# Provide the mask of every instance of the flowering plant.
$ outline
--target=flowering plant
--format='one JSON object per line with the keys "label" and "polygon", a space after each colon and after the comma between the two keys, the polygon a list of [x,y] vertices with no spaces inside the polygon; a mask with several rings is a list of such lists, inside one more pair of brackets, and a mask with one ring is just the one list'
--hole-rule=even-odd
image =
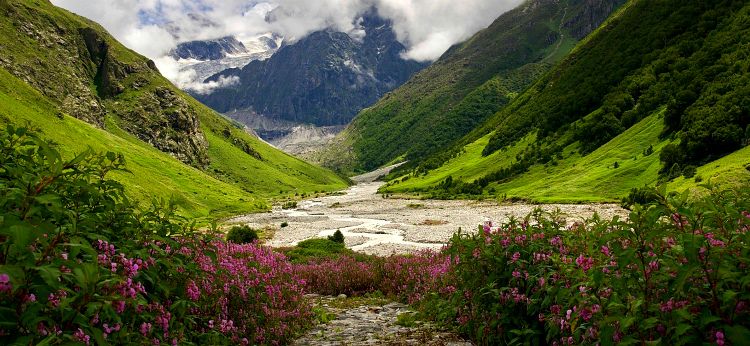
{"label": "flowering plant", "polygon": [[525,219],[495,226],[486,225],[474,234],[455,234],[446,252],[455,259],[456,290],[451,298],[433,303],[451,313],[440,315],[444,320],[458,325],[459,329],[482,343],[506,343],[597,344],[655,342],[670,344],[692,344],[706,342],[722,345],[750,340],[750,313],[749,266],[750,190],[742,189],[736,191],[712,191],[698,201],[688,201],[687,196],[661,197],[658,204],[635,208],[627,219],[602,220],[597,218],[567,226],[560,214],[547,214],[537,211]]}
{"label": "flowering plant", "polygon": [[110,153],[103,155],[85,152],[70,160],[64,160],[54,148],[24,129],[9,128],[0,134],[0,229],[0,344],[68,343],[125,344],[197,343],[206,344],[275,344],[285,342],[311,320],[301,289],[303,282],[296,278],[284,257],[256,244],[236,245],[193,231],[189,225],[174,214],[174,208],[167,204],[157,204],[149,210],[143,210],[129,202],[119,184],[106,178],[107,172],[124,169],[122,156]]}

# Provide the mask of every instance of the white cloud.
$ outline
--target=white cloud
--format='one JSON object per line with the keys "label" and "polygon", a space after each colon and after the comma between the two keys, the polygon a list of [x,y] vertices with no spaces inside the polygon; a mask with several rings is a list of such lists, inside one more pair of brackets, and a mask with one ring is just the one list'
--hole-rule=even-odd
{"label": "white cloud", "polygon": [[231,35],[245,37],[267,32],[276,32],[292,39],[299,39],[312,32],[327,28],[350,33],[354,36],[361,35],[355,19],[372,7],[376,8],[381,16],[393,20],[397,38],[408,48],[403,57],[424,61],[436,59],[452,45],[468,38],[479,30],[487,26],[502,13],[520,4],[523,0],[102,0],[92,1],[70,0],[51,0],[55,5],[65,8],[98,22],[126,45],[144,55],[155,60],[163,56],[179,42],[215,38]]}
{"label": "white cloud", "polygon": [[198,79],[196,72],[192,69],[187,69],[181,70],[179,64],[170,57],[164,56],[154,60],[162,75],[174,83],[178,88],[195,92],[199,94],[211,94],[215,89],[239,84],[240,80],[239,77],[233,76],[226,77],[222,76],[216,81],[204,82]]}

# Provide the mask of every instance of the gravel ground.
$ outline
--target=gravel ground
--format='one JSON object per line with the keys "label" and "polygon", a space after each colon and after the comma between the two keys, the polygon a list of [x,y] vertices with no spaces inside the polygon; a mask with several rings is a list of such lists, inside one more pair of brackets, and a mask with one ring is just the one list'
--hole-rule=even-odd
{"label": "gravel ground", "polygon": [[[484,221],[503,222],[513,217],[521,219],[538,207],[548,211],[560,210],[568,223],[584,220],[598,213],[603,219],[611,218],[615,215],[626,216],[628,212],[615,204],[549,204],[541,205],[519,204],[499,204],[487,201],[394,199],[386,199],[376,193],[382,182],[364,182],[347,189],[346,194],[328,196],[299,202],[297,209],[287,210],[276,208],[270,213],[248,215],[235,218],[228,222],[236,224],[247,224],[253,227],[277,227],[274,238],[266,243],[272,246],[292,246],[302,240],[330,235],[339,228],[347,239],[347,246],[357,251],[379,255],[388,255],[394,253],[406,253],[425,248],[440,249],[458,229],[474,232]],[[283,228],[278,227],[284,221],[289,225]]]}

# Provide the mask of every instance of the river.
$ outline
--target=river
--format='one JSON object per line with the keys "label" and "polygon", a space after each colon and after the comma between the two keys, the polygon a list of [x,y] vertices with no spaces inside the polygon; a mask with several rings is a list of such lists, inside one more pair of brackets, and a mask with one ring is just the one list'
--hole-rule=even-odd
{"label": "river", "polygon": [[[272,246],[292,246],[305,239],[330,236],[338,229],[343,233],[347,247],[367,254],[388,255],[394,253],[406,253],[421,249],[440,249],[460,227],[465,231],[476,231],[484,221],[505,222],[511,217],[522,218],[538,207],[548,211],[561,210],[568,223],[582,220],[598,213],[603,218],[610,218],[616,215],[627,215],[626,211],[615,204],[501,204],[491,201],[395,199],[377,194],[377,190],[384,183],[371,181],[377,174],[371,174],[364,179],[354,179],[362,182],[351,187],[343,193],[300,201],[296,208],[287,210],[275,206],[271,213],[245,215],[229,220],[229,224],[245,224],[258,228],[275,228],[275,234],[266,244]],[[286,223],[286,227],[280,227],[282,223]]]}

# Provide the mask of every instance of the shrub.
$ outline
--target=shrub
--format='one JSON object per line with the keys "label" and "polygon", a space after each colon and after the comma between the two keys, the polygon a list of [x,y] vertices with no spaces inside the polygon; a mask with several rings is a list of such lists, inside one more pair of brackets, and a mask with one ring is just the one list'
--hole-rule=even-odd
{"label": "shrub", "polygon": [[318,261],[322,259],[329,259],[341,257],[343,255],[353,255],[353,251],[346,248],[343,243],[334,242],[328,239],[309,239],[301,242],[295,247],[287,250],[285,252],[290,261],[294,263],[306,263],[310,261]]}
{"label": "shrub", "polygon": [[477,234],[455,234],[446,252],[454,258],[455,292],[447,298],[436,297],[427,313],[447,323],[456,323],[459,330],[481,344],[641,344],[652,343],[675,344],[744,344],[750,335],[750,296],[747,273],[750,257],[747,247],[750,235],[750,188],[737,191],[713,191],[699,200],[687,203],[685,196],[661,197],[663,203],[635,208],[628,219],[605,221],[596,218],[568,226],[561,224],[557,217],[537,212],[529,217],[493,227],[487,226]]}
{"label": "shrub", "polygon": [[0,344],[260,344],[285,343],[311,321],[310,309],[302,295],[302,284],[282,256],[258,246],[229,244],[203,233],[196,232],[174,214],[174,207],[168,203],[159,203],[148,209],[141,209],[127,199],[120,184],[106,178],[107,173],[124,168],[124,158],[111,152],[101,156],[88,151],[68,160],[43,140],[23,129],[9,128],[0,134],[0,220]]}
{"label": "shrub", "polygon": [[654,152],[653,145],[649,145],[649,147],[648,148],[644,150],[643,155],[645,156],[649,156],[653,154]]}
{"label": "shrub", "polygon": [[280,226],[282,228],[288,227],[289,226],[288,222],[285,221],[281,223]]}
{"label": "shrub", "polygon": [[658,202],[659,196],[655,188],[646,186],[639,188],[632,188],[630,192],[627,196],[622,199],[621,206],[624,208],[630,208],[637,204],[643,205],[652,204]]}
{"label": "shrub", "polygon": [[246,225],[232,227],[227,234],[226,241],[231,242],[237,244],[248,244],[253,242],[259,239],[256,229],[253,229]]}
{"label": "shrub", "polygon": [[287,201],[289,202],[285,202],[282,206],[282,209],[293,209],[297,207],[297,202],[295,201]]}
{"label": "shrub", "polygon": [[685,167],[682,172],[684,177],[687,179],[693,178],[697,173],[697,167],[693,165],[689,165]]}
{"label": "shrub", "polygon": [[397,255],[386,257],[347,254],[334,258],[320,258],[316,261],[312,261],[296,266],[296,272],[305,279],[308,291],[320,294],[331,295],[345,294],[350,296],[378,292],[410,304],[418,304],[426,301],[435,294],[446,294],[453,293],[455,289],[452,278],[450,257],[431,251],[425,251],[410,255]]}
{"label": "shrub", "polygon": [[334,234],[332,236],[328,236],[327,239],[334,242],[343,244],[344,242],[344,237],[341,231],[340,230],[336,230]]}

